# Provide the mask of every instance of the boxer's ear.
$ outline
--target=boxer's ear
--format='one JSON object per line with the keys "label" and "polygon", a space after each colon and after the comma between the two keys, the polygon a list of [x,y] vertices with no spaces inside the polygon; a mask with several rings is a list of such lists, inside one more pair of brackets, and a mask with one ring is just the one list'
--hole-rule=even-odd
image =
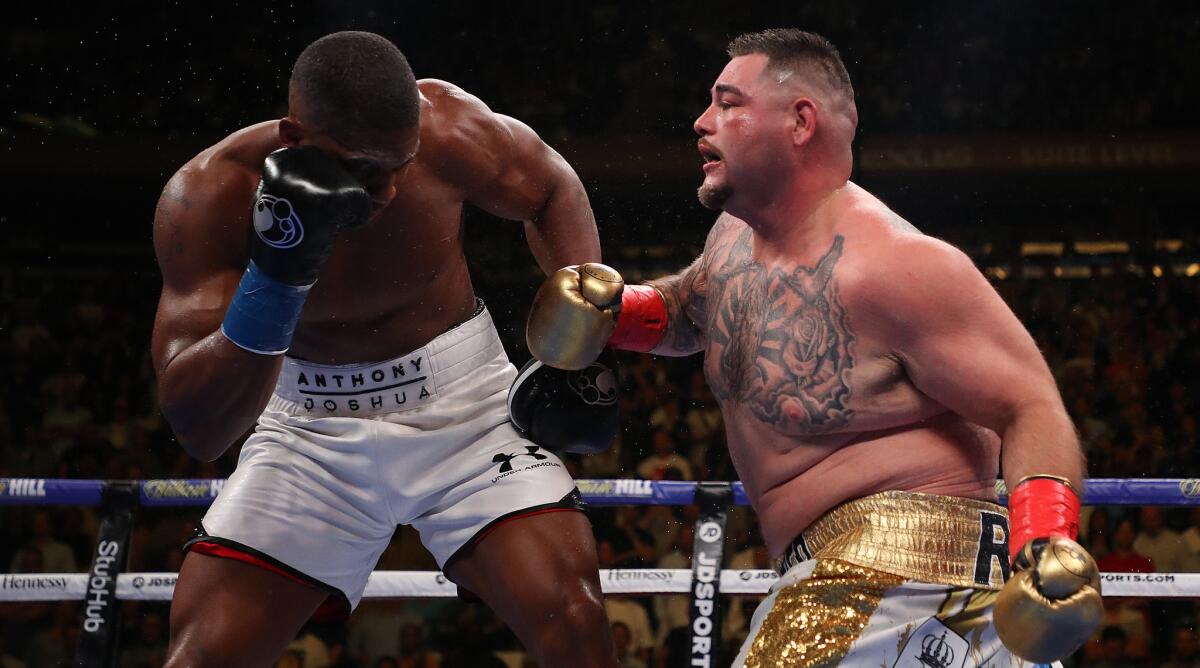
{"label": "boxer's ear", "polygon": [[817,108],[815,102],[809,97],[798,97],[793,100],[790,109],[794,123],[792,133],[793,144],[797,147],[803,146],[814,136],[817,119]]}
{"label": "boxer's ear", "polygon": [[290,116],[279,120],[278,132],[281,140],[284,146],[291,147],[300,145],[306,134],[306,129],[300,121]]}

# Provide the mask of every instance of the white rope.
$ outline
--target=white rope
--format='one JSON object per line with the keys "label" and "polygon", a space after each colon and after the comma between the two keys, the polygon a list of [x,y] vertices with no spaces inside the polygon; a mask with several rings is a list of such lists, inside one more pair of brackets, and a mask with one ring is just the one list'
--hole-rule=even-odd
{"label": "white rope", "polygon": [[[0,602],[83,600],[88,596],[88,573],[65,574],[0,574]],[[1200,598],[1200,573],[1162,573],[1142,574],[1104,573],[1102,577],[1102,592],[1107,597]],[[456,586],[437,571],[376,571],[370,575],[363,598],[444,598],[457,596]],[[688,594],[692,586],[692,571],[684,569],[616,569],[599,571],[604,594]],[[125,600],[170,601],[177,577],[177,573],[126,573],[118,576],[116,598]],[[736,595],[764,595],[778,577],[771,570],[723,570],[720,574],[722,593]],[[102,588],[104,582],[92,583]]]}

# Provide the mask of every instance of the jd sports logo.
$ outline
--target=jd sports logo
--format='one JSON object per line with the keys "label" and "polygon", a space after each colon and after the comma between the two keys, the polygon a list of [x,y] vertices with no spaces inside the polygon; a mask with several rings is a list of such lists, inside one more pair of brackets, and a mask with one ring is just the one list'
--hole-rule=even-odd
{"label": "jd sports logo", "polygon": [[253,224],[258,237],[265,243],[273,247],[283,249],[294,247],[303,240],[304,232],[302,224],[289,200],[265,194],[260,194],[253,211]]}
{"label": "jd sports logo", "polygon": [[533,458],[538,461],[548,459],[547,455],[544,455],[537,452],[540,448],[539,446],[525,446],[528,452],[508,453],[499,453],[493,456],[493,463],[500,463],[499,473],[506,473],[512,470],[512,460],[519,457],[528,456]]}

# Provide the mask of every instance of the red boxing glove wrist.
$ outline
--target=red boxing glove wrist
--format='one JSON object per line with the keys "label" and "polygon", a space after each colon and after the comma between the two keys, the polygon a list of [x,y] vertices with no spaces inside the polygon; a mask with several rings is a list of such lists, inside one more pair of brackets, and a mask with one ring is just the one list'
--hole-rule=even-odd
{"label": "red boxing glove wrist", "polygon": [[1059,536],[1077,540],[1080,512],[1080,501],[1074,490],[1064,480],[1052,477],[1042,477],[1030,476],[1019,482],[1009,496],[1010,534],[1010,558],[1014,558],[1027,542],[1036,538]]}
{"label": "red boxing glove wrist", "polygon": [[644,352],[648,352],[657,346],[665,334],[667,322],[665,301],[657,289],[648,285],[625,285],[623,290],[620,310],[615,327],[608,343],[611,348]]}

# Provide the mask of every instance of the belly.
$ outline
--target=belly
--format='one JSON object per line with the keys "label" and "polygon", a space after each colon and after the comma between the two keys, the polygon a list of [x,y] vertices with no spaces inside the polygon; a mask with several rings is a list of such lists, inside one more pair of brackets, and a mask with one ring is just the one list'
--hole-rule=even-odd
{"label": "belly", "polygon": [[993,433],[969,423],[954,414],[945,414],[908,425],[881,431],[800,439],[780,434],[740,416],[727,416],[730,453],[749,497],[758,514],[766,543],[772,554],[777,555],[810,523],[836,505],[851,499],[886,490],[912,491],[990,500],[996,499],[994,485],[999,469],[999,438]]}
{"label": "belly", "polygon": [[341,240],[323,269],[306,302],[290,354],[323,364],[343,364],[388,359],[421,347],[440,334],[470,318],[475,309],[475,296],[463,251],[456,236],[443,245],[416,252],[409,246],[390,236],[379,238],[375,235],[367,238]]}

